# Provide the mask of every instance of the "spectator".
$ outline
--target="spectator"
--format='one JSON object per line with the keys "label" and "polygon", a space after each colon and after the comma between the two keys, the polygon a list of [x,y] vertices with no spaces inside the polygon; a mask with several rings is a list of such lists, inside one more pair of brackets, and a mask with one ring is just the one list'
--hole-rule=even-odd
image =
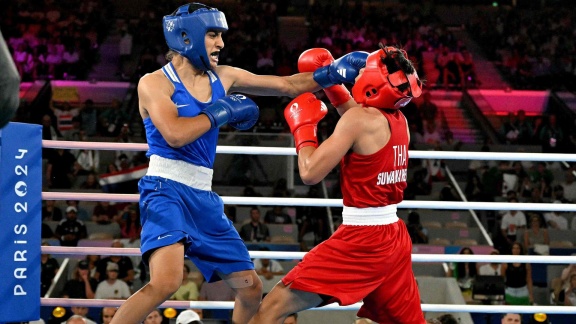
{"label": "spectator", "polygon": [[[505,279],[505,300],[508,305],[528,305],[532,304],[534,300],[533,296],[532,273],[530,264],[522,263],[507,263],[502,265],[502,272]],[[518,242],[514,242],[511,249],[512,255],[526,255],[522,244]]]}
{"label": "spectator", "polygon": [[[296,223],[298,227],[298,241],[301,245],[301,251],[309,251],[303,239],[304,235],[310,232],[314,232],[314,246],[325,240],[330,236],[330,232],[328,222],[328,213],[326,207],[302,206],[298,206],[296,209]],[[310,186],[306,198],[322,198],[318,185]]]}
{"label": "spectator", "polygon": [[484,189],[482,184],[480,178],[476,172],[472,170],[469,170],[468,175],[468,180],[464,191],[467,201],[485,201],[484,193]]}
{"label": "spectator", "polygon": [[88,265],[89,273],[90,277],[95,278],[95,274],[97,273],[97,265],[100,260],[101,260],[101,256],[99,255],[87,255],[84,260],[87,261]]}
{"label": "spectator", "polygon": [[422,96],[423,100],[421,104],[417,107],[420,112],[421,119],[424,127],[429,124],[436,124],[438,117],[438,108],[436,104],[432,102],[431,97],[431,92],[424,92]]}
{"label": "spectator", "polygon": [[199,314],[193,310],[189,309],[183,311],[177,316],[175,324],[202,324],[201,318]]}
{"label": "spectator", "polygon": [[55,238],[54,234],[51,227],[47,224],[44,222],[42,223],[41,234],[41,238],[44,239],[48,239]]}
{"label": "spectator", "polygon": [[503,315],[501,322],[501,324],[519,324],[522,322],[522,318],[520,314],[510,313]]}
{"label": "spectator", "polygon": [[430,183],[426,179],[427,170],[423,168],[421,168],[421,169],[414,172],[411,179],[409,179],[407,183],[407,187],[405,190],[404,195],[405,199],[411,199],[407,197],[413,197],[413,199],[418,195],[430,195],[432,187]]}
{"label": "spectator", "polygon": [[423,227],[420,221],[420,217],[419,213],[413,211],[408,214],[407,225],[408,232],[413,244],[428,244],[428,233],[427,229]]}
{"label": "spectator", "polygon": [[139,209],[137,205],[131,205],[127,207],[127,211],[122,215],[121,223],[121,232],[122,238],[128,238],[131,243],[135,241],[140,239],[140,234],[142,227],[140,223],[140,218]]}
{"label": "spectator", "polygon": [[576,306],[576,274],[572,273],[569,278],[569,286],[565,294],[564,305],[569,306]]}
{"label": "spectator", "polygon": [[[201,287],[200,292],[199,301],[235,301],[235,293],[225,281],[220,280],[215,282],[204,282]],[[229,318],[230,315],[230,311],[226,309],[215,309],[211,310],[204,310],[205,317],[222,318]]]}
{"label": "spectator", "polygon": [[[266,279],[269,280],[274,278],[274,276],[281,275],[285,274],[283,267],[278,261],[267,258],[262,258],[258,259],[254,259],[254,267],[258,275],[262,276]],[[270,249],[266,247],[262,247],[264,248],[260,248],[260,251],[270,251]]]}
{"label": "spectator", "polygon": [[[544,213],[544,218],[546,222],[547,225],[552,229],[567,230],[568,228],[568,220],[559,213],[561,212],[556,211],[552,211],[550,212]],[[561,204],[561,201],[557,200],[553,202],[555,203],[553,204]]]}
{"label": "spectator", "polygon": [[127,25],[121,28],[120,35],[119,50],[120,54],[119,67],[119,74],[124,78],[128,78],[126,66],[129,61],[132,54],[133,44],[133,37],[131,33],[129,33]]}
{"label": "spectator", "polygon": [[54,200],[46,200],[44,201],[44,205],[42,208],[42,220],[45,221],[58,221],[62,220],[62,210],[54,204],[57,202]]}
{"label": "spectator", "polygon": [[267,224],[292,224],[292,220],[290,216],[286,213],[284,211],[284,207],[282,206],[273,206],[273,208],[272,209],[267,211],[264,218],[264,223]]}
{"label": "spectator", "polygon": [[189,276],[190,272],[190,269],[188,265],[184,264],[183,274],[183,278],[182,283],[178,290],[169,298],[172,300],[179,300],[183,301],[198,300],[199,295],[199,291],[198,287],[194,281],[190,280]]}
{"label": "spectator", "polygon": [[119,268],[117,264],[113,262],[109,262],[106,267],[106,279],[98,284],[95,294],[95,299],[125,299],[131,296],[131,292],[129,286],[122,280],[118,279]]}
{"label": "spectator", "polygon": [[437,81],[437,85],[443,87],[447,90],[450,86],[459,85],[460,83],[460,68],[458,63],[454,56],[454,53],[451,53],[449,47],[441,45],[436,56],[435,61],[436,67],[439,72],[439,76]]}
{"label": "spectator", "polygon": [[75,157],[67,150],[61,149],[57,149],[49,156],[45,171],[47,186],[52,189],[70,189],[72,186],[73,168],[75,161]]}
{"label": "spectator", "polygon": [[97,323],[88,317],[89,308],[88,307],[76,306],[72,306],[71,309],[72,314],[68,320],[64,322],[61,323],[64,324],[95,324]]}
{"label": "spectator", "polygon": [[64,102],[59,106],[51,106],[51,107],[56,118],[58,131],[65,137],[67,136],[69,131],[72,130],[72,119],[78,116],[80,112],[80,108],[73,108],[69,102]]}
{"label": "spectator", "polygon": [[[460,288],[463,293],[471,293],[472,285],[475,278],[477,274],[477,266],[476,262],[459,262],[455,263],[452,263],[447,273],[447,277],[454,277],[457,281]],[[460,252],[460,254],[468,254],[470,255],[475,253],[468,247],[463,247]]]}
{"label": "spectator", "polygon": [[449,314],[445,314],[436,318],[437,322],[434,323],[443,324],[458,324],[459,322],[453,315]]}
{"label": "spectator", "polygon": [[551,197],[553,201],[558,201],[562,203],[571,203],[573,202],[565,198],[564,193],[564,189],[562,185],[555,185],[553,188],[552,197]]}
{"label": "spectator", "polygon": [[548,230],[544,227],[542,223],[541,218],[538,214],[533,214],[530,218],[530,227],[524,231],[523,240],[524,244],[524,248],[526,251],[530,251],[530,249],[534,249],[536,244],[545,245],[549,245],[549,237]]}
{"label": "spectator", "polygon": [[[76,159],[74,165],[74,176],[78,176],[80,175],[85,176],[91,173],[95,173],[99,171],[100,163],[100,155],[99,150],[82,149],[76,151],[75,154]],[[84,131],[82,129],[79,133],[80,137],[77,141],[88,141]]]}
{"label": "spectator", "polygon": [[80,260],[78,264],[71,279],[66,282],[62,292],[62,298],[93,299],[95,295],[95,291],[97,287],[98,283],[95,279],[90,276],[89,263],[85,260]]}
{"label": "spectator", "polygon": [[103,307],[101,310],[101,318],[102,324],[110,324],[111,321],[115,314],[117,310],[117,308],[115,307]]}
{"label": "spectator", "polygon": [[[562,269],[561,276],[556,278],[552,279],[551,284],[553,290],[551,298],[551,304],[556,305],[564,305],[565,301],[566,293],[570,286],[570,280],[571,276],[576,274],[576,264],[571,264]],[[571,255],[576,255],[576,252]]]}
{"label": "spectator", "polygon": [[564,131],[557,122],[557,116],[554,114],[550,114],[548,117],[548,123],[544,125],[540,133],[540,141],[542,145],[542,153],[561,153],[562,149],[561,146],[564,140]]}
{"label": "spectator", "polygon": [[566,171],[564,181],[560,183],[563,189],[564,198],[571,202],[576,202],[576,185],[574,171],[575,173],[574,168],[571,168]]}
{"label": "spectator", "polygon": [[[53,122],[51,114],[44,114],[41,119],[42,129],[42,140],[56,140],[62,136],[57,130]],[[52,154],[55,154],[55,149],[42,148],[42,158],[49,160]]]}
{"label": "spectator", "polygon": [[[478,271],[478,275],[483,276],[502,276],[501,265],[500,263],[495,263],[491,262],[483,265],[479,267]],[[495,249],[490,252],[490,255],[498,255],[500,254],[498,250]]]}
{"label": "spectator", "polygon": [[[513,210],[509,210],[503,215],[500,228],[504,237],[506,238],[510,247],[517,239],[517,229],[526,229],[526,219],[525,214],[521,211]],[[507,201],[513,203],[518,203],[518,199],[512,198]]]}
{"label": "spectator", "polygon": [[89,172],[86,177],[85,181],[83,181],[80,185],[80,189],[93,190],[100,190],[101,188],[96,173],[92,172]]}
{"label": "spectator", "polygon": [[252,207],[250,211],[250,222],[242,226],[239,233],[242,239],[246,242],[260,242],[262,241],[269,242],[271,238],[270,237],[269,229],[266,224],[262,223],[260,220],[260,210],[256,207]]}
{"label": "spectator", "polygon": [[96,136],[96,131],[98,120],[97,111],[95,107],[93,99],[87,99],[84,103],[84,107],[80,110],[79,117],[81,122],[82,128],[85,132],[88,137]]}
{"label": "spectator", "polygon": [[82,221],[89,221],[90,219],[90,215],[88,211],[84,208],[80,206],[80,201],[76,200],[66,200],[66,203],[68,207],[73,207],[76,209],[77,215],[77,219],[81,220]]}
{"label": "spectator", "polygon": [[461,69],[461,74],[462,88],[465,89],[469,87],[474,88],[481,83],[477,78],[476,67],[472,55],[469,50],[465,47],[460,47],[460,60],[459,64]]}
{"label": "spectator", "polygon": [[68,206],[66,209],[66,219],[61,220],[57,226],[55,231],[55,235],[59,238],[61,246],[77,246],[79,240],[87,238],[87,231],[86,227],[83,222],[77,219],[77,208],[73,206]]}
{"label": "spectator", "polygon": [[521,109],[516,112],[516,119],[514,123],[515,128],[518,132],[516,140],[517,143],[523,145],[527,145],[532,143],[532,137],[533,127],[529,120],[526,118],[526,114],[525,110]]}
{"label": "spectator", "polygon": [[162,324],[164,318],[163,317],[159,309],[155,309],[146,317],[142,323],[143,324]]}
{"label": "spectator", "polygon": [[[94,277],[100,282],[106,280],[109,272],[108,269],[111,263],[117,264],[117,274],[115,277],[125,282],[130,287],[133,283],[135,275],[133,264],[129,256],[112,255],[101,259],[98,263],[96,273]],[[111,247],[116,248],[123,248],[124,244],[119,240],[114,240],[111,245]]]}
{"label": "spectator", "polygon": [[439,194],[439,200],[442,201],[461,201],[461,200],[450,182],[446,181]]}
{"label": "spectator", "polygon": [[78,65],[80,61],[80,54],[77,46],[73,45],[67,45],[62,56],[62,61],[63,79],[75,79],[78,77],[79,67]]}
{"label": "spectator", "polygon": [[430,145],[437,146],[443,143],[442,138],[442,137],[439,131],[438,130],[437,123],[433,122],[425,123],[423,137],[425,143]]}
{"label": "spectator", "polygon": [[287,187],[287,180],[284,178],[279,178],[274,184],[272,192],[272,197],[290,197],[293,195]]}
{"label": "spectator", "polygon": [[60,78],[60,74],[61,67],[63,60],[62,53],[59,52],[57,45],[53,44],[48,44],[47,49],[48,53],[46,57],[46,63],[48,67],[48,78],[51,79]]}
{"label": "spectator", "polygon": [[[59,265],[58,261],[49,254],[44,254],[44,252],[41,256],[41,296],[44,297],[52,284],[53,280],[57,273],[59,269]],[[50,246],[50,244],[46,242],[42,242],[42,246]]]}
{"label": "spectator", "polygon": [[519,131],[516,126],[515,116],[513,112],[509,112],[506,117],[502,117],[501,127],[500,125],[499,133],[502,139],[508,144],[516,144],[518,139]]}
{"label": "spectator", "polygon": [[108,214],[104,213],[100,213],[96,218],[93,217],[96,226],[91,227],[91,233],[89,233],[91,239],[97,239],[95,238],[104,239],[117,239],[121,237],[121,226],[111,218]]}
{"label": "spectator", "polygon": [[96,202],[96,207],[95,205],[92,212],[92,216],[91,218],[93,222],[97,221],[100,216],[100,215],[105,214],[112,220],[116,220],[117,216],[117,210],[115,205],[113,205],[108,201],[98,201],[100,202]]}

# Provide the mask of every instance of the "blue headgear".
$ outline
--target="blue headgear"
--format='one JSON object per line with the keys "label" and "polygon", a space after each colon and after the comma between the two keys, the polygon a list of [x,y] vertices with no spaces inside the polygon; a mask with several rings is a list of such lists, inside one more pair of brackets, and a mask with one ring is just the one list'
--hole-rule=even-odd
{"label": "blue headgear", "polygon": [[169,48],[189,59],[193,66],[201,70],[206,71],[211,69],[208,56],[205,45],[205,35],[209,30],[220,31],[227,31],[228,27],[224,13],[215,8],[211,8],[199,3],[192,3],[181,6],[171,15],[164,16],[163,21],[164,35]]}

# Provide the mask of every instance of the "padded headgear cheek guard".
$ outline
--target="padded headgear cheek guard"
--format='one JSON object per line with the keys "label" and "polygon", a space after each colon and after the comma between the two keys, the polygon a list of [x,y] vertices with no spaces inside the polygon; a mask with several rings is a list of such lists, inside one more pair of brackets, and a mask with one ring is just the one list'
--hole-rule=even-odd
{"label": "padded headgear cheek guard", "polygon": [[[353,97],[357,103],[367,106],[384,109],[400,109],[410,102],[411,98],[416,98],[420,96],[422,92],[422,84],[416,72],[406,75],[402,69],[390,74],[386,65],[382,62],[382,58],[386,57],[386,51],[381,49],[370,54],[367,59],[365,68],[363,73],[353,86],[352,91]],[[405,91],[401,91],[398,87],[407,83],[410,85]],[[390,52],[399,50],[395,48],[388,47],[385,49]],[[406,53],[402,50],[403,53],[406,57]]]}
{"label": "padded headgear cheek guard", "polygon": [[[201,4],[194,3],[181,6],[171,15],[163,16],[163,28],[165,39],[169,48],[189,59],[193,66],[203,71],[211,70],[209,57],[206,51],[205,40],[206,33],[211,30],[224,32],[228,30],[227,22],[224,13],[215,8],[210,8]],[[191,5],[197,5],[202,7],[191,12]]]}

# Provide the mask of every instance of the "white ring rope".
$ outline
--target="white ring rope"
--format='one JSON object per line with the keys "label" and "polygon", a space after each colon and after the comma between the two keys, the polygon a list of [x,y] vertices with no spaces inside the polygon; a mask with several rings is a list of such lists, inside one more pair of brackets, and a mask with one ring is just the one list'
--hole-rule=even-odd
{"label": "white ring rope", "polygon": [[[483,210],[523,210],[546,211],[576,211],[576,204],[518,203],[422,201],[413,200],[400,203],[399,208],[420,209]],[[418,159],[500,160],[521,161],[576,161],[576,154],[512,153],[488,152],[434,151],[410,151],[410,157]],[[495,262],[502,263],[509,262],[563,264],[576,263],[576,256],[544,256],[482,255],[444,254],[412,254],[412,262]],[[422,304],[422,311],[430,312],[530,313],[543,312],[549,314],[563,314],[576,313],[576,306],[519,306],[497,305]],[[332,207],[342,207],[342,199],[282,198],[250,197],[239,197],[221,197],[225,204],[248,205],[315,206]],[[47,148],[82,149],[146,151],[149,145],[138,143],[79,142],[42,140],[42,147]],[[42,192],[42,200],[65,200],[138,202],[139,194],[111,194],[63,192]],[[85,255],[91,254],[141,256],[140,250],[136,248],[80,247],[41,246],[41,252],[47,254],[62,254]],[[41,305],[48,306],[120,307],[125,300],[41,298]],[[216,152],[222,154],[296,155],[294,148],[227,146],[218,146]],[[182,301],[166,301],[160,307],[215,309],[234,309],[234,302]],[[300,260],[307,252],[249,251],[251,258],[264,258]],[[348,306],[332,304],[313,310],[358,310],[363,303],[358,303]]]}
{"label": "white ring rope", "polygon": [[[500,305],[478,305],[456,304],[422,304],[422,311],[427,312],[466,312],[489,313],[506,313],[510,312],[517,313],[535,313],[540,312],[548,314],[563,314],[576,313],[576,306],[522,306]],[[125,300],[119,299],[78,299],[56,298],[41,298],[41,304],[44,306],[70,306],[93,307],[120,307]],[[190,308],[197,309],[234,309],[234,302],[230,301],[167,301],[160,305],[160,308],[170,307],[178,309]],[[357,310],[362,306],[362,302],[346,306],[341,306],[334,303],[318,308],[314,308],[310,310]]]}
{"label": "white ring rope", "polygon": [[[520,255],[476,255],[454,254],[412,254],[412,262],[487,262],[510,263],[514,262],[531,263],[565,264],[576,263],[576,256],[542,256]],[[141,255],[139,248],[89,247],[72,247],[50,246],[41,246],[42,253],[49,254],[97,255],[116,255],[139,256]],[[305,256],[306,252],[257,251],[249,251],[250,258],[264,258],[290,260],[300,260]]]}
{"label": "white ring rope", "polygon": [[[398,204],[398,208],[407,209],[434,209],[467,210],[471,209],[480,210],[522,210],[545,211],[559,211],[563,212],[572,211],[576,211],[576,204],[531,203],[488,202],[439,201],[406,200]],[[343,203],[342,199],[302,198],[257,197],[223,196],[222,199],[225,204],[240,205],[263,205],[304,206],[342,207]],[[139,202],[139,194],[133,194],[84,193],[71,192],[42,192],[42,199],[47,200],[69,200],[92,201]]]}
{"label": "white ring rope", "polygon": [[[499,160],[522,161],[568,161],[572,162],[576,161],[576,154],[546,153],[524,153],[518,152],[514,153],[502,152],[482,152],[460,151],[426,151],[410,150],[409,154],[411,158],[420,159],[447,159],[470,160]],[[142,143],[124,143],[102,142],[84,142],[43,140],[41,145],[45,148],[82,149],[105,150],[147,151],[149,145]],[[216,153],[225,154],[275,155],[297,155],[294,148],[267,147],[247,146],[217,146]]]}

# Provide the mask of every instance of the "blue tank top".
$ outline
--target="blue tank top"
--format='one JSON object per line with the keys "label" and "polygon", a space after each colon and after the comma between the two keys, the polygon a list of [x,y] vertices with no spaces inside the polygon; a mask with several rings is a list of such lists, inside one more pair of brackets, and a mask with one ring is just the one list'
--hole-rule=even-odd
{"label": "blue tank top", "polygon": [[[195,165],[209,168],[213,168],[219,131],[218,128],[211,129],[196,140],[180,148],[174,148],[169,146],[149,117],[144,120],[147,142],[149,146],[146,156],[157,155],[169,159],[178,160],[182,160]],[[167,78],[172,82],[175,88],[174,92],[170,99],[176,104],[178,111],[178,116],[185,117],[194,117],[218,99],[225,96],[225,90],[218,76],[213,71],[207,71],[211,83],[212,93],[212,99],[208,102],[200,102],[189,93],[181,81],[171,62],[170,62],[161,69]]]}

